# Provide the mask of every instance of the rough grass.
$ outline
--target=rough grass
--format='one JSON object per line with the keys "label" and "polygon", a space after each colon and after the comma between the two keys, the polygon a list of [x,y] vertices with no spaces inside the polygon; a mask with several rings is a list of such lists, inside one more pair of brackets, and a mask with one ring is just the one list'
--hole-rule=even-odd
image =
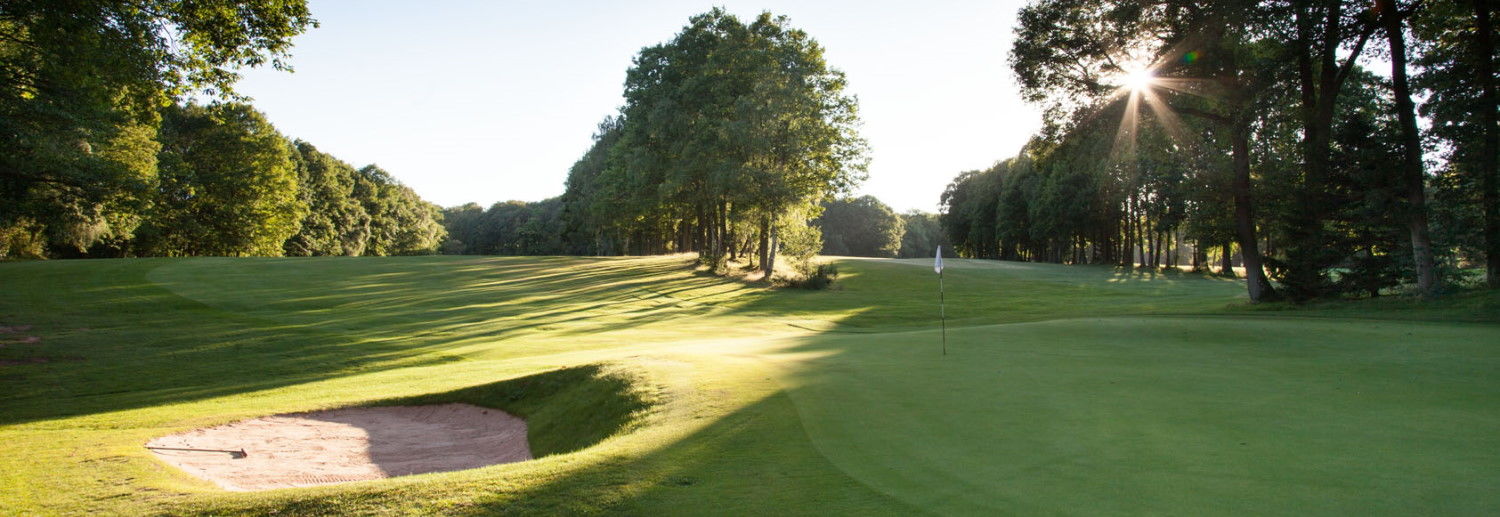
{"label": "rough grass", "polygon": [[[1296,514],[1493,514],[1500,510],[1500,303],[1495,293],[1466,293],[1428,304],[1399,299],[1306,306],[1247,306],[1239,282],[1187,274],[960,260],[947,263],[948,356],[939,355],[935,282],[928,260],[840,260],[837,290],[770,289],[694,271],[691,257],[605,258],[406,257],[294,259],[169,259],[0,263],[0,326],[32,326],[0,337],[0,457],[0,514],[547,514],[609,511],[634,514],[991,514],[995,513]],[[466,401],[527,416],[540,459],[467,471],[247,494],[226,493],[157,461],[140,446],[151,437],[258,416],[350,405]]]}

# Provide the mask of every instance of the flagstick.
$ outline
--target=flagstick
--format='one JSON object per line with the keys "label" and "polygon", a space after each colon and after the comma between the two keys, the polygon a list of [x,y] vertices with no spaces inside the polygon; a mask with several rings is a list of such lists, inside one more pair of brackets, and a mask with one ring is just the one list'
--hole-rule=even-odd
{"label": "flagstick", "polygon": [[942,322],[942,355],[946,356],[946,327],[945,304],[945,297],[941,270],[939,270],[940,296],[940,315]]}

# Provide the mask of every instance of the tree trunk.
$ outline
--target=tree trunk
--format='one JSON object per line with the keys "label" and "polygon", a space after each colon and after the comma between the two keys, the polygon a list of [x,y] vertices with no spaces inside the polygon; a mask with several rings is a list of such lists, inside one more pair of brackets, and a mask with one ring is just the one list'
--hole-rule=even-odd
{"label": "tree trunk", "polygon": [[1159,232],[1152,231],[1149,217],[1148,215],[1146,227],[1147,228],[1146,239],[1146,243],[1147,257],[1142,261],[1148,268],[1156,269],[1158,265],[1158,248]]}
{"label": "tree trunk", "polygon": [[1166,235],[1172,242],[1172,255],[1167,256],[1167,267],[1179,267],[1182,263],[1182,235],[1178,235],[1178,231],[1173,231]]}
{"label": "tree trunk", "polygon": [[770,250],[770,215],[763,215],[760,222],[758,251],[759,253],[759,264],[765,269],[767,278],[769,276],[769,264],[771,263]]}
{"label": "tree trunk", "polygon": [[[1327,197],[1328,171],[1330,167],[1332,128],[1341,87],[1374,26],[1364,26],[1358,33],[1359,37],[1343,67],[1338,62],[1338,50],[1344,46],[1344,38],[1355,32],[1343,26],[1342,3],[1335,1],[1321,2],[1296,2],[1297,66],[1301,101],[1303,172],[1299,188],[1293,193],[1298,205],[1291,215],[1284,244],[1286,271],[1284,280],[1287,292],[1293,299],[1302,300],[1322,295],[1326,281],[1324,272],[1333,258],[1326,251],[1328,231],[1323,227],[1329,204]],[[1315,12],[1309,12],[1308,5],[1320,5]]]}
{"label": "tree trunk", "polygon": [[770,237],[769,242],[769,246],[765,254],[765,259],[763,263],[763,276],[768,282],[771,278],[774,270],[776,255],[778,251],[779,241],[775,228],[771,227],[769,231]]}
{"label": "tree trunk", "polygon": [[1140,203],[1136,195],[1132,194],[1134,209],[1133,208],[1132,222],[1134,227],[1132,239],[1135,245],[1135,256],[1132,255],[1131,266],[1134,267],[1138,264],[1145,265],[1146,260],[1145,245],[1146,233],[1145,231],[1147,227],[1141,219],[1140,208]]}
{"label": "tree trunk", "polygon": [[718,247],[715,254],[716,259],[727,257],[729,255],[730,239],[728,217],[728,206],[727,202],[721,200],[717,206],[718,232]]}
{"label": "tree trunk", "polygon": [[1249,140],[1250,128],[1247,121],[1237,121],[1231,131],[1232,149],[1233,176],[1231,188],[1234,201],[1235,225],[1236,235],[1241,251],[1243,265],[1246,271],[1247,290],[1251,303],[1275,300],[1275,294],[1263,270],[1262,261],[1258,248],[1252,200],[1250,169]]}
{"label": "tree trunk", "polygon": [[758,268],[760,263],[759,261],[761,250],[763,247],[762,240],[764,236],[757,227],[754,232],[746,236],[746,251],[745,255],[748,259],[748,263],[749,268],[754,269]]}
{"label": "tree trunk", "polygon": [[1165,259],[1165,242],[1164,233],[1155,230],[1152,234],[1153,243],[1152,262],[1153,269],[1159,269],[1164,265]]}
{"label": "tree trunk", "polygon": [[1495,52],[1494,34],[1495,30],[1490,17],[1491,5],[1490,0],[1473,0],[1476,18],[1475,54],[1478,59],[1476,68],[1481,91],[1480,99],[1482,143],[1480,154],[1480,181],[1484,227],[1487,287],[1500,290],[1500,184],[1500,147],[1500,123],[1497,119],[1500,108],[1500,96],[1497,92],[1495,65],[1493,59]]}
{"label": "tree trunk", "polygon": [[1391,51],[1393,89],[1403,148],[1401,170],[1410,212],[1407,218],[1407,225],[1410,232],[1414,260],[1418,281],[1418,291],[1421,296],[1429,298],[1436,295],[1439,286],[1437,280],[1425,205],[1425,188],[1420,139],[1407,74],[1407,60],[1402,15],[1397,9],[1394,0],[1378,0],[1378,5],[1384,12],[1382,19]]}
{"label": "tree trunk", "polygon": [[1163,268],[1170,268],[1172,265],[1172,257],[1173,245],[1171,232],[1166,231],[1161,232],[1161,251],[1162,257],[1160,263]]}
{"label": "tree trunk", "polygon": [[739,258],[739,241],[735,241],[735,225],[729,222],[729,217],[730,211],[726,203],[726,208],[724,208],[724,246],[728,246],[724,250],[724,255],[729,256],[730,261]]}
{"label": "tree trunk", "polygon": [[1222,247],[1222,254],[1221,259],[1220,274],[1231,276],[1235,276],[1233,269],[1233,254],[1232,243],[1226,242]]}
{"label": "tree trunk", "polygon": [[1168,268],[1175,268],[1177,264],[1177,259],[1178,251],[1177,246],[1180,246],[1180,242],[1175,238],[1175,231],[1170,231],[1166,233],[1166,242],[1167,256],[1165,261]]}

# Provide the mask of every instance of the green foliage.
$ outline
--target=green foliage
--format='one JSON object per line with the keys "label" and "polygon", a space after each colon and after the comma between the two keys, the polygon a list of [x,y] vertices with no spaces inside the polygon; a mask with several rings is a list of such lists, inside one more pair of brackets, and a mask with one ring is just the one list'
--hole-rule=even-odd
{"label": "green foliage", "polygon": [[27,218],[20,218],[5,226],[0,226],[0,260],[17,259],[38,259],[45,257],[45,241],[43,233],[45,227]]}
{"label": "green foliage", "polygon": [[905,232],[903,220],[893,212],[891,208],[871,195],[856,198],[848,197],[823,202],[823,213],[810,223],[821,231],[823,242],[822,254],[879,257],[894,257],[901,249],[902,237]]}
{"label": "green foliage", "polygon": [[365,254],[377,256],[435,254],[446,235],[446,231],[442,225],[442,213],[440,208],[421,199],[413,190],[397,181],[387,172],[375,165],[370,165],[356,171],[351,197],[361,203],[370,220],[369,238],[365,247]]}
{"label": "green foliage", "polygon": [[838,275],[838,269],[836,265],[827,263],[821,263],[816,265],[806,277],[794,285],[797,287],[813,290],[826,289],[832,286],[837,281]]}
{"label": "green foliage", "polygon": [[354,167],[316,149],[312,144],[300,140],[293,142],[294,152],[292,157],[298,173],[300,199],[309,209],[297,233],[284,243],[286,255],[297,256],[357,256],[362,255],[370,238],[371,219],[364,207],[353,195],[357,172]]}
{"label": "green foliage", "polygon": [[555,255],[566,254],[570,251],[565,242],[564,204],[560,197],[537,202],[507,201],[494,204],[486,211],[474,203],[443,209],[444,222],[450,240],[444,246],[446,254],[531,255]]}
{"label": "green foliage", "polygon": [[220,104],[206,107],[197,105],[173,106],[164,111],[161,136],[160,187],[145,226],[141,229],[136,245],[141,255],[174,255],[281,256],[284,242],[296,232],[308,208],[297,196],[297,178],[285,140],[257,111],[243,104]]}
{"label": "green foliage", "polygon": [[784,262],[795,274],[805,278],[814,274],[817,270],[814,259],[823,247],[822,235],[817,228],[808,224],[809,219],[805,213],[795,211],[784,215],[779,219],[773,231],[777,237],[779,245],[777,251]]}
{"label": "green foliage", "polygon": [[934,256],[938,246],[942,246],[951,250],[951,245],[946,242],[938,215],[916,210],[912,210],[900,215],[904,231],[901,238],[900,250],[897,256],[901,258],[917,258]]}
{"label": "green foliage", "polygon": [[747,24],[719,8],[695,17],[670,42],[642,49],[627,75],[622,113],[601,123],[594,146],[572,169],[563,199],[569,248],[600,254],[696,251],[708,262],[757,248],[764,268],[774,264],[773,219],[844,191],[864,177],[866,144],[857,136],[857,103],[845,90],[844,74],[827,66],[821,46],[804,32],[790,27],[786,18],[763,13]]}
{"label": "green foliage", "polygon": [[447,232],[447,238],[443,243],[440,250],[442,254],[483,254],[484,242],[491,240],[487,233],[490,229],[484,224],[485,210],[475,203],[471,203],[459,206],[442,209],[444,227]]}
{"label": "green foliage", "polygon": [[114,0],[11,0],[0,6],[0,105],[0,171],[0,226],[9,226],[24,218],[45,226],[48,243],[54,253],[74,256],[101,245],[96,254],[119,254],[128,250],[127,241],[156,190],[156,130],[159,109],[171,98],[195,89],[228,96],[238,69],[268,63],[281,69],[291,38],[314,24],[302,0],[204,1],[185,3],[167,0],[126,1]]}
{"label": "green foliage", "polygon": [[1500,9],[1495,3],[1445,0],[1423,3],[1424,8],[1416,12],[1410,23],[1415,41],[1411,44],[1418,52],[1412,62],[1417,68],[1412,85],[1427,96],[1419,111],[1430,120],[1429,137],[1437,141],[1445,162],[1436,171],[1433,218],[1435,242],[1454,247],[1456,259],[1468,264],[1486,263],[1489,287],[1500,287],[1500,210],[1500,127],[1496,127],[1499,80],[1495,78],[1500,61],[1500,47],[1495,40],[1495,19],[1500,16]]}
{"label": "green foliage", "polygon": [[[1124,3],[1089,0],[1036,0],[1022,10],[1010,60],[1026,99],[1047,109],[1046,128],[1015,161],[992,170],[961,173],[944,194],[943,226],[959,252],[967,256],[1169,268],[1189,258],[1197,269],[1205,269],[1210,250],[1238,249],[1252,301],[1278,298],[1264,273],[1279,282],[1279,292],[1295,300],[1397,291],[1403,281],[1429,286],[1434,269],[1424,265],[1435,255],[1443,270],[1452,270],[1463,257],[1476,257],[1482,196],[1458,186],[1466,182],[1482,192],[1484,175],[1454,170],[1461,153],[1483,154],[1478,119],[1494,109],[1481,109],[1481,87],[1494,73],[1474,73],[1486,60],[1476,59],[1474,49],[1487,48],[1468,28],[1483,23],[1470,3],[1383,2],[1373,11],[1363,2],[1220,2],[1190,5],[1172,1]],[[1429,131],[1449,145],[1449,170],[1437,176],[1436,199],[1426,203],[1419,156],[1423,151],[1409,129],[1404,90],[1358,67],[1378,29],[1398,37],[1411,28],[1416,64],[1427,69],[1416,82],[1431,94],[1423,111],[1444,121]],[[1141,89],[1127,86],[1123,77],[1133,69],[1147,69],[1155,80]],[[1431,214],[1433,252],[1425,243]]]}
{"label": "green foliage", "polygon": [[238,70],[268,64],[282,70],[294,36],[315,25],[303,0],[203,1],[199,2],[84,0],[62,2],[15,0],[0,9],[0,149],[0,228],[6,228],[5,256],[212,255],[348,255],[433,253],[442,237],[436,209],[385,175],[360,175],[350,167],[301,141],[290,148],[258,112],[243,104],[177,105],[174,100],[194,95],[233,101]]}

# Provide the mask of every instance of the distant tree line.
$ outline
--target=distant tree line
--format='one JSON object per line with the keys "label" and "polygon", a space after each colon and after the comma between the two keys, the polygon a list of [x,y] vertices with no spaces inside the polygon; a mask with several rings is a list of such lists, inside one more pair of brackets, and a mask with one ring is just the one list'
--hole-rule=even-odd
{"label": "distant tree line", "polygon": [[908,258],[933,256],[938,245],[946,245],[936,215],[915,210],[897,215],[889,206],[872,196],[841,198],[824,202],[822,214],[811,223],[822,232],[823,239],[822,254],[889,258],[893,257]]}
{"label": "distant tree line", "polygon": [[[314,24],[303,2],[206,0],[187,4],[163,0],[61,2],[17,0],[0,4],[0,176],[0,258],[213,255],[381,255],[435,252],[444,235],[438,210],[374,165],[357,170],[301,141],[289,141],[233,92],[236,68],[268,64],[281,69],[291,38]],[[205,106],[182,100],[196,96],[214,100]]]}
{"label": "distant tree line", "polygon": [[[1438,293],[1464,264],[1486,264],[1488,285],[1496,287],[1500,248],[1496,201],[1497,170],[1494,6],[1484,1],[1374,2],[1108,2],[1100,0],[1038,0],[1023,9],[1010,61],[1028,99],[1046,107],[1049,125],[1017,157],[956,177],[943,194],[942,229],[964,256],[1057,262],[1209,267],[1211,253],[1226,270],[1234,256],[1245,270],[1253,302],[1286,297],[1296,300],[1351,294],[1376,295],[1405,282],[1425,297]],[[1390,78],[1378,77],[1357,63],[1375,52],[1390,58]],[[1155,78],[1131,86],[1126,79],[1133,61]],[[1418,113],[1433,122],[1426,131],[1417,124]],[[1430,168],[1423,156],[1441,157]]]}
{"label": "distant tree line", "polygon": [[562,201],[559,197],[536,202],[509,201],[494,204],[487,210],[474,203],[443,209],[443,218],[448,236],[441,249],[444,254],[531,255],[560,255],[573,253],[563,239]]}
{"label": "distant tree line", "polygon": [[[494,204],[486,209],[474,203],[443,209],[442,219],[448,236],[440,247],[443,254],[540,255],[587,254],[590,250],[572,247],[564,238],[565,222],[561,197],[535,202],[509,201]],[[885,204],[870,195],[857,198],[847,197],[821,202],[822,214],[807,223],[821,234],[821,254],[878,257],[931,257],[937,246],[945,243],[936,215],[918,211],[896,214]]]}

